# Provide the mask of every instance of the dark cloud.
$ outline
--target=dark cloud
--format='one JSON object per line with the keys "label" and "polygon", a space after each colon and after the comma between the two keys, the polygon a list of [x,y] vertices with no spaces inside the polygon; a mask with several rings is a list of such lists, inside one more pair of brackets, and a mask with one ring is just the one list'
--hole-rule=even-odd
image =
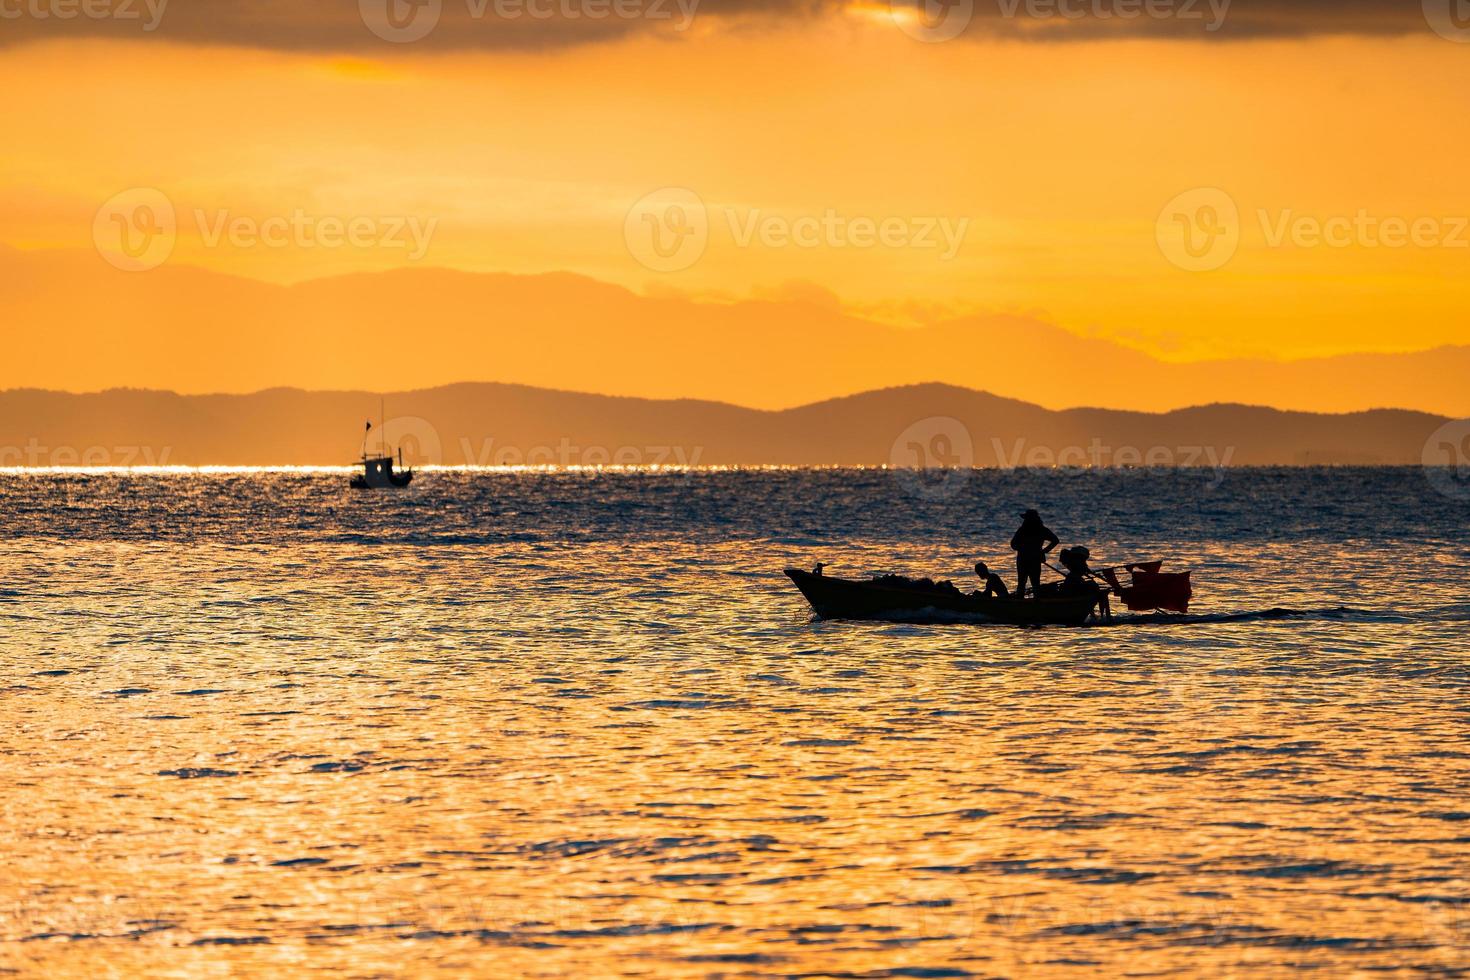
{"label": "dark cloud", "polygon": [[[635,32],[689,38],[688,28],[766,26],[842,15],[854,0],[419,0],[0,0],[0,45],[43,39],[99,37],[347,53],[530,49],[609,41]],[[1428,34],[1442,6],[1441,28],[1462,0],[1191,0],[894,0],[904,29],[922,40],[1005,37],[1046,41],[1128,37],[1199,38],[1209,40],[1354,34]],[[1470,22],[1461,25],[1470,37]]]}
{"label": "dark cloud", "polygon": [[[1095,39],[1113,36],[1138,36],[1241,39],[1359,34],[1377,35],[1428,34],[1431,29],[1420,0],[1299,0],[1290,3],[1279,0],[1017,0],[976,0],[976,14],[970,30],[1020,37]],[[1446,6],[1459,0],[1443,0]]]}

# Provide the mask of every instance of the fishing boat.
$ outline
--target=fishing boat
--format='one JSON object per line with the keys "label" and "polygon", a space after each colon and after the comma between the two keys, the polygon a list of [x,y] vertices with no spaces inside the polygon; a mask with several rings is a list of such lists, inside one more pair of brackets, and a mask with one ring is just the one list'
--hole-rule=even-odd
{"label": "fishing boat", "polygon": [[406,488],[412,482],[414,474],[411,468],[403,469],[402,448],[398,449],[398,466],[401,470],[395,470],[395,462],[390,448],[386,440],[386,423],[383,417],[383,408],[380,402],[380,444],[376,455],[370,455],[367,448],[368,437],[374,427],[370,420],[366,423],[361,460],[363,472],[351,478],[350,487],[357,490]]}
{"label": "fishing boat", "polygon": [[791,568],[784,571],[822,619],[881,620],[924,618],[951,618],[974,622],[1030,626],[1052,625],[1079,626],[1085,624],[1098,608],[1104,594],[1059,595],[1022,599],[985,598],[976,593],[966,594],[948,583],[934,583],[889,577],[866,582],[842,579]]}
{"label": "fishing boat", "polygon": [[[361,461],[364,469],[362,473],[352,477],[350,484],[352,490],[406,488],[412,481],[414,474],[411,468],[401,472],[396,471],[393,457],[385,455],[373,456],[364,455]],[[398,463],[402,465],[401,448]]]}

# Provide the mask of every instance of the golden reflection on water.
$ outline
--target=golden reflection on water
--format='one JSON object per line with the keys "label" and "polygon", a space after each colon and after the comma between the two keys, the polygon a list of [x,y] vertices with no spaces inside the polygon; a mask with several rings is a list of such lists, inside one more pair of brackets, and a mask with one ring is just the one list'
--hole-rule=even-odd
{"label": "golden reflection on water", "polygon": [[[1084,631],[814,623],[775,572],[808,551],[763,540],[421,547],[32,541],[6,547],[4,741],[0,965],[36,976],[404,975],[567,976],[1033,976],[1420,973],[1468,969],[1464,620],[1330,616]],[[1270,607],[1284,587],[1249,577],[1238,546],[1201,549],[1216,611]],[[1289,585],[1293,607],[1326,610],[1354,559],[1335,546],[1302,549],[1309,571]],[[839,556],[856,568],[881,566],[893,545],[855,541]],[[917,565],[959,574],[950,549],[908,550]],[[1425,611],[1463,597],[1420,596]]]}

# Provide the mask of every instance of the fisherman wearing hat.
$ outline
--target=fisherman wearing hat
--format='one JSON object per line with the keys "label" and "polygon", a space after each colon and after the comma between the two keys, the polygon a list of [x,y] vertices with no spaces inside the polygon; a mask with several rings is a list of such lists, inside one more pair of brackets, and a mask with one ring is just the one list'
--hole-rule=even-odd
{"label": "fisherman wearing hat", "polygon": [[1038,510],[1029,509],[1022,514],[1022,524],[1011,540],[1011,546],[1017,553],[1018,588],[1016,594],[1017,598],[1024,598],[1028,581],[1032,583],[1033,591],[1040,585],[1041,568],[1051,550],[1059,545],[1059,539],[1043,522]]}

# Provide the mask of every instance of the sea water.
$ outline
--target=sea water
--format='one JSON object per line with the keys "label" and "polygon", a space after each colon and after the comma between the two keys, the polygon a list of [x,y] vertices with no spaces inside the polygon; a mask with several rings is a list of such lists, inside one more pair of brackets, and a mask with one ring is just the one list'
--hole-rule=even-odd
{"label": "sea water", "polygon": [[[0,485],[0,846],[0,969],[31,976],[397,975],[787,977],[1449,975],[1470,969],[1470,493],[1410,469],[908,474],[868,470],[421,472],[406,492],[350,492],[345,472],[6,473]],[[976,585],[969,567],[979,558],[1013,579],[1009,535],[1031,505],[1068,544],[1088,544],[1096,565],[1155,558],[1196,575],[1190,615],[1124,615],[1110,628],[816,622],[781,570],[827,562],[829,575],[858,578],[893,571]]]}

